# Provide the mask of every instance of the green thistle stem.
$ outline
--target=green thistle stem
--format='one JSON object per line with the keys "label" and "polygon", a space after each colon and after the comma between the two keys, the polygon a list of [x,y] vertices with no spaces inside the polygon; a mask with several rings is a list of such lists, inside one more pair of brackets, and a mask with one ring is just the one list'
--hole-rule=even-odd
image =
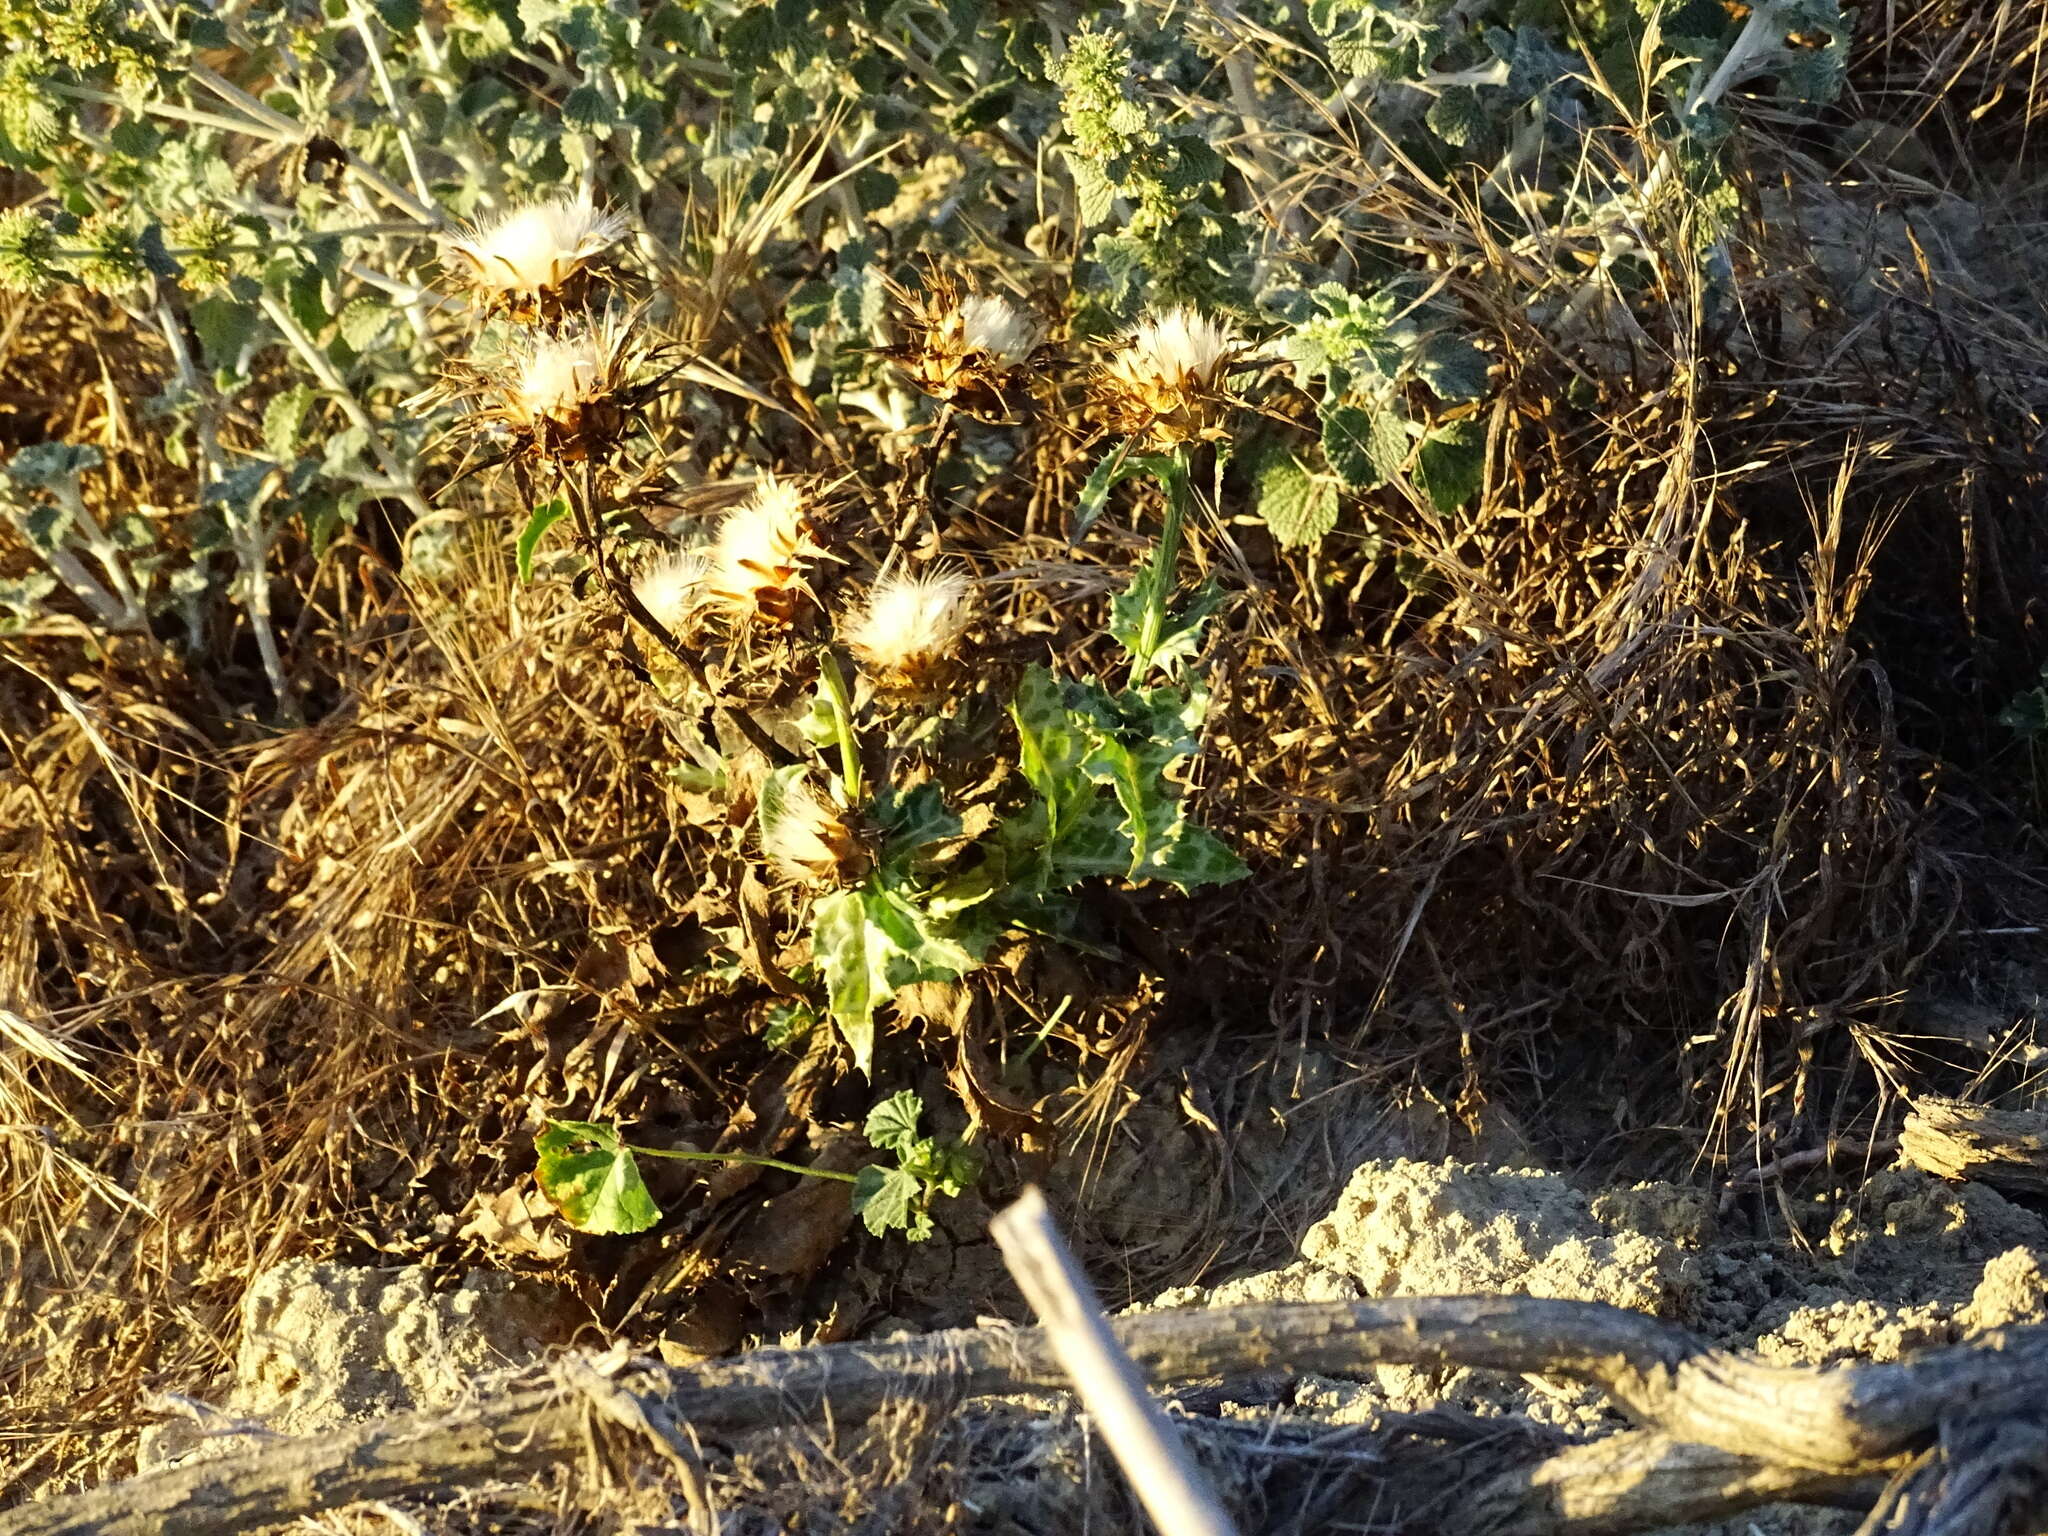
{"label": "green thistle stem", "polygon": [[1173,586],[1173,572],[1178,556],[1184,522],[1191,497],[1191,454],[1189,446],[1183,443],[1172,450],[1161,478],[1166,495],[1166,509],[1159,541],[1150,563],[1158,574],[1150,590],[1140,628],[1142,655],[1155,656],[1163,637]]}
{"label": "green thistle stem", "polygon": [[863,779],[858,746],[853,733],[851,698],[837,658],[829,650],[820,654],[820,683],[831,709],[841,764],[842,779],[848,803],[856,806],[862,798]]}

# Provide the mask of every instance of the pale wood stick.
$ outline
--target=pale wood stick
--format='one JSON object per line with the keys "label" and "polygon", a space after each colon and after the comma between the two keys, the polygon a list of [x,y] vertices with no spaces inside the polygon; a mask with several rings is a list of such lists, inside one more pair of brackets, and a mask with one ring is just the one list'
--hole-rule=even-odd
{"label": "pale wood stick", "polygon": [[1056,1228],[1041,1192],[1034,1185],[991,1221],[990,1229],[1012,1275],[1040,1318],[1047,1341],[1162,1536],[1235,1536],[1234,1525],[1188,1453],[1180,1434],[1152,1399],[1135,1364],[1119,1344],[1090,1285]]}

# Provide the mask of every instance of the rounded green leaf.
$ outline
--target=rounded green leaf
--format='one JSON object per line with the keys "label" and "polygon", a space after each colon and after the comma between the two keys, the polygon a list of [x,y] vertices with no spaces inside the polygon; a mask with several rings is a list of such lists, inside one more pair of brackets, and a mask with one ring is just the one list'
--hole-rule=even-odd
{"label": "rounded green leaf", "polygon": [[1264,457],[1256,474],[1257,510],[1281,547],[1308,547],[1316,544],[1335,527],[1340,509],[1337,486],[1309,471],[1292,452],[1282,447]]}
{"label": "rounded green leaf", "polygon": [[574,1229],[595,1234],[622,1234],[640,1232],[656,1224],[661,1214],[645,1185],[630,1148],[623,1143],[616,1127],[573,1121],[552,1121],[536,1138],[536,1180],[543,1194]]}
{"label": "rounded green leaf", "polygon": [[905,1153],[919,1141],[918,1123],[924,1108],[921,1097],[912,1090],[903,1090],[883,1100],[872,1108],[865,1121],[864,1132],[870,1143],[879,1149]]}
{"label": "rounded green leaf", "polygon": [[1340,405],[1330,408],[1323,415],[1323,444],[1329,464],[1352,490],[1372,490],[1384,484],[1402,469],[1409,443],[1405,418],[1396,403],[1386,399],[1370,406]]}

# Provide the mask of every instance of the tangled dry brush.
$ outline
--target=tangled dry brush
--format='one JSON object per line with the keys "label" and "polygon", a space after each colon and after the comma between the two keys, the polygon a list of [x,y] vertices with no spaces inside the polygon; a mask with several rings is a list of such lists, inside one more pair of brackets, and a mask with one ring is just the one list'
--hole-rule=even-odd
{"label": "tangled dry brush", "polygon": [[[2040,663],[2047,328],[2025,234],[2043,215],[2039,183],[1970,184],[1981,145],[2041,132],[2041,7],[2008,4],[1989,25],[1944,23],[1938,7],[1872,7],[1845,112],[1872,124],[1872,145],[1844,157],[1795,124],[1748,140],[1737,324],[1704,329],[1686,262],[1570,345],[1526,319],[1532,283],[1586,269],[1600,232],[1540,224],[1513,243],[1423,174],[1381,175],[1355,121],[1332,119],[1313,159],[1251,180],[1272,226],[1305,232],[1337,204],[1376,204],[1389,255],[1443,283],[1491,327],[1485,499],[1453,516],[1388,492],[1313,552],[1281,549],[1238,505],[1234,479],[1189,543],[1232,595],[1214,631],[1216,701],[1198,771],[1202,816],[1252,864],[1253,878],[1195,899],[1102,895],[1099,954],[1018,945],[987,983],[1007,1018],[1058,1019],[1031,1086],[969,1097],[992,1134],[1039,1154],[1121,1104],[1104,1082],[1143,1076],[1146,1043],[1217,1036],[1238,1061],[1313,1043],[1472,1107],[1489,1097],[1532,1106],[1567,1080],[1613,1130],[1665,1137],[1673,1159],[1764,1159],[1880,1113],[1881,1089],[1941,1066],[1888,1032],[1929,964],[1968,971],[1975,930],[2015,925],[2033,900],[2025,783],[1989,719]],[[204,1387],[226,1359],[245,1277],[294,1252],[463,1257],[477,1210],[525,1181],[542,1115],[625,1116],[649,1139],[803,1156],[861,1108],[828,1054],[765,1051],[757,1017],[773,996],[704,985],[709,891],[772,923],[715,805],[667,775],[674,723],[614,605],[560,581],[518,582],[488,471],[444,493],[464,535],[455,575],[432,579],[401,563],[402,518],[373,516],[321,554],[287,543],[271,569],[280,634],[306,724],[276,721],[251,640],[225,623],[194,649],[46,626],[0,646],[0,1314],[20,1320],[0,1358],[11,1473],[32,1484],[126,1441],[137,1388]],[[762,232],[732,214],[711,267],[679,275],[697,366],[750,386],[723,438],[756,451],[705,455],[680,518],[702,517],[752,459],[832,483],[854,537],[885,549],[921,469],[887,433],[826,435],[787,378],[775,279],[749,266]],[[1100,647],[1105,592],[1142,551],[1122,501],[1078,555],[1064,521],[1092,461],[1084,390],[1061,372],[1042,379],[1012,468],[956,495],[948,534],[1012,632],[1068,657]],[[194,494],[137,409],[168,368],[161,343],[83,295],[5,309],[7,434],[109,445],[106,496],[172,509]],[[695,1185],[683,1276],[715,1275],[759,1169]],[[914,1024],[936,1080],[974,1076],[992,1043],[987,1013],[939,1007]],[[613,1309],[649,1266],[602,1244],[532,1258]],[[805,206],[824,168],[795,167],[775,215]],[[1586,176],[1640,161],[1591,141]],[[1276,377],[1261,407],[1299,413]],[[1232,154],[1258,162],[1255,124]]]}

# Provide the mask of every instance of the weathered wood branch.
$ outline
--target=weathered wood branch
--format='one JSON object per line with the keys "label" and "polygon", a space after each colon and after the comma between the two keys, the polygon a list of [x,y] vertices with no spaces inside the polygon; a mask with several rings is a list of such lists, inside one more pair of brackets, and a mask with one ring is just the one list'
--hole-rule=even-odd
{"label": "weathered wood branch", "polygon": [[1957,1100],[1927,1096],[1916,1099],[1901,1131],[1899,1151],[1908,1163],[1945,1179],[1981,1181],[2008,1192],[2031,1195],[2048,1194],[2048,1112],[1998,1110]]}
{"label": "weathered wood branch", "polygon": [[[1379,1364],[1423,1364],[1570,1377],[1601,1387],[1646,1430],[1567,1449],[1452,1498],[1464,1527],[1518,1535],[1565,1530],[1621,1533],[1785,1499],[1834,1499],[1878,1486],[1956,1425],[2048,1416],[2048,1326],[2018,1328],[1902,1363],[1813,1370],[1771,1367],[1709,1348],[1687,1331],[1639,1314],[1589,1302],[1483,1297],[1165,1311],[1118,1319],[1114,1332],[1150,1382],[1194,1382],[1283,1372],[1351,1376]],[[303,1440],[283,1441],[0,1514],[0,1536],[190,1536],[247,1531],[356,1502],[529,1476],[574,1455],[584,1446],[589,1402],[560,1374],[453,1413],[402,1415]],[[939,1401],[1062,1387],[1066,1376],[1042,1332],[1035,1329],[969,1329],[882,1344],[765,1351],[689,1369],[636,1364],[612,1378],[660,1424],[686,1424],[704,1441],[825,1420],[856,1422],[909,1395]]]}
{"label": "weathered wood branch", "polygon": [[1119,1342],[1091,1284],[1055,1226],[1043,1195],[1034,1185],[991,1221],[990,1230],[1012,1275],[1039,1317],[1043,1336],[1161,1536],[1237,1536],[1236,1527],[1173,1424],[1147,1390],[1146,1382]]}

